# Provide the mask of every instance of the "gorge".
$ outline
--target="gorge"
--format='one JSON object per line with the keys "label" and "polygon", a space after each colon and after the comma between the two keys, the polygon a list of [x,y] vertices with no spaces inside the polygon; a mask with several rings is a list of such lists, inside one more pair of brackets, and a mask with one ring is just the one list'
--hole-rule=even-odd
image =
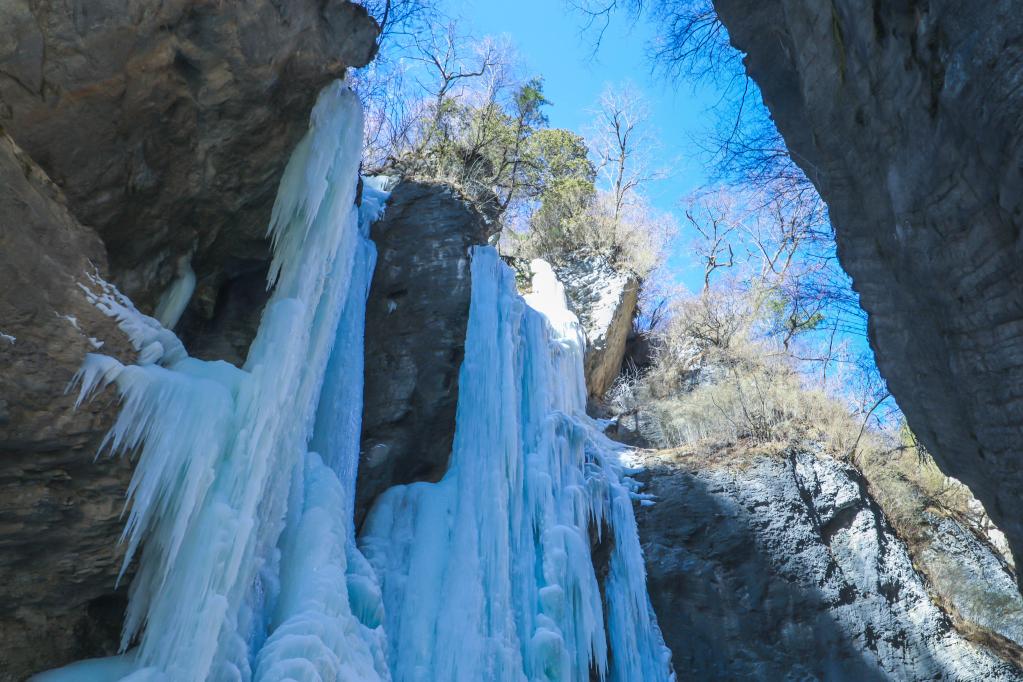
{"label": "gorge", "polygon": [[[350,680],[1023,679],[1023,601],[1016,583],[1014,327],[1017,320],[1014,132],[1018,3],[1002,2],[963,18],[945,3],[714,3],[791,150],[830,207],[841,259],[862,295],[879,364],[921,445],[869,450],[862,425],[851,444],[821,406],[797,437],[721,436],[706,424],[730,421],[726,378],[778,351],[771,345],[709,349],[691,335],[675,353],[686,364],[670,398],[637,398],[664,367],[664,337],[638,330],[650,310],[641,275],[587,246],[544,260],[507,246],[514,219],[500,217],[501,189],[431,178],[396,162],[382,174],[369,173],[364,140],[375,116],[349,88],[352,70],[375,57],[379,27],[366,10],[348,1],[138,3],[106,0],[67,7],[15,0],[0,9],[0,511],[0,589],[13,607],[0,616],[0,680]],[[571,183],[592,176],[552,129],[542,173],[573,164]],[[764,412],[827,400],[802,385]],[[933,495],[924,447],[954,480],[932,472],[946,498]],[[675,433],[661,417],[669,403],[687,422]]]}

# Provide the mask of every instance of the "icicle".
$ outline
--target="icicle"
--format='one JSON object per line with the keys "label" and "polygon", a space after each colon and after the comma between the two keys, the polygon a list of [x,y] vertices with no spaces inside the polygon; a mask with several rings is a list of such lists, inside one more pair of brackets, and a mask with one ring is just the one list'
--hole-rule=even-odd
{"label": "icicle", "polygon": [[191,266],[191,253],[179,258],[176,265],[176,277],[161,298],[155,312],[155,317],[163,327],[173,330],[187,306],[194,292],[196,284],[196,276]]}
{"label": "icicle", "polygon": [[[617,447],[585,414],[585,390],[582,372],[583,339],[576,320],[565,305],[564,292],[547,263],[534,262],[533,292],[524,301],[517,295],[513,275],[491,248],[476,248],[472,264],[472,296],[465,359],[462,365],[454,447],[449,471],[440,482],[395,487],[380,497],[370,514],[360,544],[382,582],[392,675],[399,681],[461,680],[590,680],[591,669],[621,681],[672,679],[669,656],[649,607],[629,488],[617,459]],[[615,539],[606,591],[609,629],[590,553],[590,528],[607,524]],[[613,669],[609,671],[608,640],[614,652]]]}

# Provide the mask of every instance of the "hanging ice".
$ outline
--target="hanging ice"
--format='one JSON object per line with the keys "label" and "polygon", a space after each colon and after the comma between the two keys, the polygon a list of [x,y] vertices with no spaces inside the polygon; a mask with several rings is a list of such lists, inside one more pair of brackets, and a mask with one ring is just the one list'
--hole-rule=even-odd
{"label": "hanging ice", "polygon": [[162,326],[168,329],[174,329],[185,310],[195,289],[196,283],[196,276],[191,267],[191,254],[179,257],[176,266],[176,277],[160,299],[154,314]]}
{"label": "hanging ice", "polygon": [[90,354],[81,370],[82,396],[113,380],[122,396],[123,407],[108,439],[112,450],[140,453],[129,491],[130,511],[124,533],[130,558],[142,546],[138,572],[131,587],[122,647],[140,637],[137,649],[119,660],[88,662],[49,674],[48,679],[118,679],[129,666],[132,680],[387,680],[379,597],[367,565],[350,540],[350,520],[345,514],[351,481],[341,481],[336,473],[354,471],[351,448],[344,449],[359,433],[358,419],[335,425],[347,431],[328,440],[327,466],[318,454],[307,452],[330,354],[333,395],[361,394],[362,316],[374,252],[366,237],[369,222],[381,208],[383,194],[370,186],[364,191],[361,215],[355,204],[363,118],[356,97],[338,82],[322,92],[312,113],[310,131],[293,153],[282,178],[269,229],[275,246],[269,281],[276,284],[244,368],[189,358],[174,335],[137,311],[107,284],[94,294],[95,302],[117,318],[140,351],[140,365],[124,366],[112,358]]}
{"label": "hanging ice", "polygon": [[[461,371],[455,442],[449,470],[439,483],[419,483],[390,489],[376,502],[359,543],[381,580],[392,676],[399,682],[535,680],[590,680],[591,669],[622,682],[671,680],[669,656],[651,612],[628,484],[617,461],[616,448],[586,415],[582,363],[583,341],[575,317],[566,309],[563,290],[547,264],[534,261],[533,293],[524,300],[517,295],[514,277],[492,248],[476,248],[472,264],[472,294],[465,357]],[[606,582],[606,614],[590,553],[591,535],[613,543]]]}

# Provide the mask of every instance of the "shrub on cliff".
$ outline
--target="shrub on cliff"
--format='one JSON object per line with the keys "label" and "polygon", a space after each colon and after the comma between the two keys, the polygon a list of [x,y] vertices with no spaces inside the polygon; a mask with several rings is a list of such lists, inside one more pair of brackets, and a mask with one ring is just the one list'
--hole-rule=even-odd
{"label": "shrub on cliff", "polygon": [[652,439],[663,447],[676,447],[706,440],[731,443],[748,440],[759,443],[813,441],[834,454],[849,455],[862,437],[862,420],[853,416],[848,406],[810,383],[779,341],[761,333],[765,320],[757,315],[756,297],[735,292],[715,291],[677,301],[670,322],[653,336],[653,363],[644,373],[623,376],[611,394],[613,405],[622,412],[642,412]]}

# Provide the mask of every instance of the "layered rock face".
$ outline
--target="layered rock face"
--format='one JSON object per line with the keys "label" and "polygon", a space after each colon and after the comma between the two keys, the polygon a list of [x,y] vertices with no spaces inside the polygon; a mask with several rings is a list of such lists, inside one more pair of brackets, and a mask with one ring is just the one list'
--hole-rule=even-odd
{"label": "layered rock face", "polygon": [[598,400],[603,397],[620,373],[627,343],[637,307],[640,282],[634,275],[617,271],[597,256],[581,256],[572,262],[558,265],[556,269],[559,278],[565,286],[570,308],[577,315],[586,335],[587,344],[584,367],[589,397]]}
{"label": "layered rock face", "polygon": [[0,612],[0,680],[20,680],[32,672],[83,653],[110,653],[117,647],[120,595],[113,592],[121,557],[116,544],[123,524],[120,515],[131,468],[123,459],[94,458],[114,414],[109,395],[73,410],[74,396],[64,392],[86,353],[99,350],[126,360],[134,356],[123,332],[88,300],[81,286],[91,287],[89,275],[106,275],[106,253],[97,234],[74,219],[61,192],[10,138],[0,133],[0,422],[0,596],[9,607]]}
{"label": "layered rock face", "polygon": [[1019,128],[1023,105],[1023,3],[1005,0],[970,5],[944,0],[888,2],[861,0],[714,0],[735,46],[748,54],[745,61],[793,155],[829,205],[842,261],[870,315],[871,338],[881,369],[913,429],[946,472],[968,484],[1006,535],[1017,558],[1023,554],[1023,517],[1017,511],[1023,492],[1023,264],[1023,143]]}
{"label": "layered rock face", "polygon": [[650,595],[676,670],[693,680],[768,680],[783,679],[862,680],[1022,680],[1023,674],[1010,660],[1021,651],[1010,613],[1019,614],[1023,601],[1016,592],[1003,590],[1012,580],[1005,574],[977,580],[976,575],[1001,567],[989,548],[949,519],[945,530],[957,538],[952,545],[931,547],[965,574],[977,574],[958,588],[991,616],[1003,619],[1000,636],[983,625],[963,629],[977,642],[966,639],[934,602],[942,600],[916,571],[907,547],[895,534],[858,471],[831,458],[797,450],[764,456],[744,450],[710,450],[688,453],[665,451],[644,454],[640,478],[656,501],[636,509],[647,566]]}
{"label": "layered rock face", "polygon": [[264,238],[269,212],[285,161],[304,131],[315,95],[330,81],[343,76],[347,66],[364,66],[374,54],[377,27],[362,7],[343,0],[248,0],[244,2],[104,0],[55,4],[13,0],[0,6],[0,124],[66,193],[74,215],[97,230],[107,247],[113,280],[143,311],[151,311],[185,257],[198,275],[197,304],[211,318],[220,290],[232,276],[257,268],[268,252]]}
{"label": "layered rock face", "polygon": [[362,446],[356,495],[356,522],[359,526],[372,501],[390,486],[421,480],[438,481],[447,469],[454,434],[459,372],[463,358],[471,289],[468,249],[487,242],[497,227],[445,185],[402,180],[393,190],[383,219],[373,224],[371,237],[378,247],[378,257],[367,305],[364,408]]}

